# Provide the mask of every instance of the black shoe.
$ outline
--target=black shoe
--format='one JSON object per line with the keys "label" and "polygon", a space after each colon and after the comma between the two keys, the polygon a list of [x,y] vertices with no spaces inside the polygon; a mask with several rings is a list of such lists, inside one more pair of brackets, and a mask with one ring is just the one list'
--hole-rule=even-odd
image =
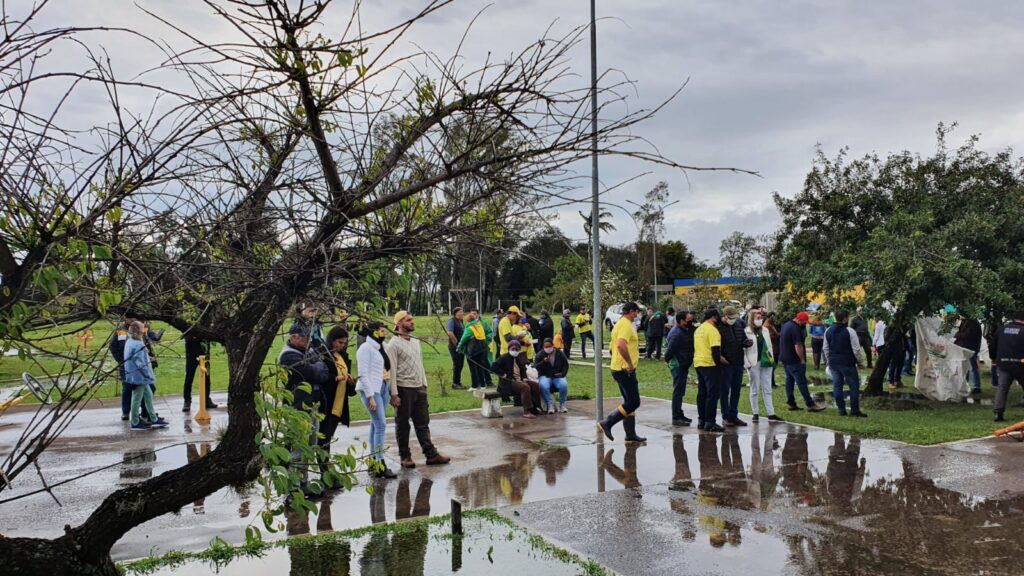
{"label": "black shoe", "polygon": [[385,465],[381,470],[376,471],[371,474],[377,478],[392,479],[397,478],[397,474]]}
{"label": "black shoe", "polygon": [[464,389],[463,385],[461,384],[453,384],[452,387],[453,390],[460,390]]}
{"label": "black shoe", "polygon": [[189,404],[185,404],[182,409],[182,412],[187,413],[191,412],[191,408]]}
{"label": "black shoe", "polygon": [[855,412],[851,412],[851,416],[854,417],[866,418],[867,417],[866,413],[865,413],[859,411]]}
{"label": "black shoe", "polygon": [[635,417],[630,417],[623,420],[623,427],[626,435],[625,438],[625,443],[634,445],[641,444],[646,444],[647,439],[637,434],[636,429],[636,422]]}
{"label": "black shoe", "polygon": [[121,419],[122,421],[126,421],[130,420],[130,416],[125,414],[122,414]]}
{"label": "black shoe", "polygon": [[776,415],[773,414],[768,416],[768,420],[774,422],[783,422],[785,421]]}
{"label": "black shoe", "polygon": [[688,421],[684,419],[674,419],[672,420],[672,424],[673,426],[682,427],[686,427],[690,425],[690,421]]}
{"label": "black shoe", "polygon": [[704,430],[708,432],[715,433],[725,433],[726,429],[716,424],[711,424],[706,426]]}
{"label": "black shoe", "polygon": [[790,411],[798,411],[803,410],[798,406],[793,404],[791,404],[787,406]]}
{"label": "black shoe", "polygon": [[997,413],[995,416],[994,422],[1004,422],[1006,421],[1002,413]]}
{"label": "black shoe", "polygon": [[825,406],[814,404],[816,405],[808,406],[808,411],[813,412],[820,412],[826,410]]}
{"label": "black shoe", "polygon": [[599,429],[605,436],[609,441],[615,441],[611,433],[611,428],[606,426],[603,421],[597,424]]}
{"label": "black shoe", "polygon": [[736,426],[744,427],[748,425],[746,422],[741,420],[737,418],[733,418],[732,421],[733,425]]}
{"label": "black shoe", "polygon": [[845,412],[840,412],[839,411],[838,416],[842,417],[846,417],[848,414]]}
{"label": "black shoe", "polygon": [[220,406],[212,401],[213,400],[208,399],[206,403],[206,408],[209,409],[215,409],[219,407]]}
{"label": "black shoe", "polygon": [[693,420],[685,416],[681,419],[688,424],[690,424],[694,421]]}
{"label": "black shoe", "polygon": [[647,438],[640,436],[635,436],[631,437],[626,437],[623,442],[627,445],[639,445],[647,443]]}
{"label": "black shoe", "polygon": [[754,414],[752,417],[752,421],[755,422],[759,422],[759,416],[758,414]]}
{"label": "black shoe", "polygon": [[980,395],[981,393],[981,389],[972,389],[970,393],[972,395]]}
{"label": "black shoe", "polygon": [[736,426],[736,425],[733,420],[729,419],[723,419],[724,425],[727,427],[732,427]]}

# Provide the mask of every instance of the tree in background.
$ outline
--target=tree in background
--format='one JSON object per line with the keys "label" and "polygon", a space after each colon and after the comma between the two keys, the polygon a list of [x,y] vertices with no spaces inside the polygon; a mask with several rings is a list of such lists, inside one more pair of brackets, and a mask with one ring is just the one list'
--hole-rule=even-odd
{"label": "tree in background", "polygon": [[830,308],[854,306],[847,295],[854,286],[866,286],[865,307],[888,321],[890,328],[887,345],[869,378],[869,393],[880,394],[889,351],[901,348],[900,341],[918,315],[932,315],[949,302],[973,317],[986,307],[999,317],[1024,301],[1024,265],[1019,256],[1024,241],[1024,164],[1008,150],[990,154],[977,149],[978,137],[971,137],[954,150],[947,148],[947,138],[952,128],[938,125],[936,153],[927,157],[907,152],[849,160],[845,149],[829,160],[820,149],[802,190],[792,198],[774,197],[783,219],[767,267],[775,289],[786,290],[799,308],[804,294],[824,292]]}
{"label": "tree in background", "polygon": [[762,276],[765,262],[758,238],[739,231],[735,231],[720,242],[719,251],[720,256],[719,268],[725,276],[750,278]]}

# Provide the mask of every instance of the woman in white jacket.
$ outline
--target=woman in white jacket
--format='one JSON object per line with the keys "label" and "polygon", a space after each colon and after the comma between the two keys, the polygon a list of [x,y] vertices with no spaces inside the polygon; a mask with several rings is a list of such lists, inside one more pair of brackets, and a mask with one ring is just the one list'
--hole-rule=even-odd
{"label": "woman in white jacket", "polygon": [[386,423],[386,408],[390,399],[389,389],[385,373],[389,368],[389,360],[381,345],[386,335],[382,322],[370,322],[364,330],[365,341],[357,350],[356,358],[358,370],[356,390],[360,399],[371,417],[369,442],[374,463],[371,467],[370,474],[390,479],[398,476],[388,468],[383,458]]}
{"label": "woman in white jacket", "polygon": [[758,421],[760,410],[758,399],[759,395],[763,398],[769,421],[782,421],[775,413],[772,395],[772,371],[775,364],[775,357],[769,331],[764,326],[764,315],[760,310],[755,309],[748,312],[745,331],[747,339],[754,341],[754,345],[744,349],[744,366],[748,372],[750,383],[750,403],[754,422]]}

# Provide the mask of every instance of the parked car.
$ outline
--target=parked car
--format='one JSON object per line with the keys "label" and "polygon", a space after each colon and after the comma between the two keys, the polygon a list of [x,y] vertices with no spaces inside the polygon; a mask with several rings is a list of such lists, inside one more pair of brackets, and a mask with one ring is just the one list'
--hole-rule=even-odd
{"label": "parked car", "polygon": [[[610,332],[618,321],[622,316],[622,309],[625,303],[621,303],[610,306],[606,311],[604,321],[606,332]],[[643,316],[639,313],[633,323],[635,329],[639,330]],[[637,303],[640,307],[642,311],[646,311],[647,307],[641,303]]]}

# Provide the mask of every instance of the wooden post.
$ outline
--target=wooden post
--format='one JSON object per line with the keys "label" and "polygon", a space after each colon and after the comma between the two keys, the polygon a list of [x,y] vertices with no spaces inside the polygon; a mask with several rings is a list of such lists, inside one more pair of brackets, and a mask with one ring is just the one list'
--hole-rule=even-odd
{"label": "wooden post", "polygon": [[451,515],[452,535],[459,535],[463,534],[462,519],[462,504],[453,498],[451,501]]}
{"label": "wooden post", "polygon": [[199,410],[194,419],[197,423],[204,425],[209,424],[211,419],[207,412],[206,401],[208,393],[206,389],[206,377],[208,370],[206,363],[206,356],[202,355],[197,357],[199,364]]}

